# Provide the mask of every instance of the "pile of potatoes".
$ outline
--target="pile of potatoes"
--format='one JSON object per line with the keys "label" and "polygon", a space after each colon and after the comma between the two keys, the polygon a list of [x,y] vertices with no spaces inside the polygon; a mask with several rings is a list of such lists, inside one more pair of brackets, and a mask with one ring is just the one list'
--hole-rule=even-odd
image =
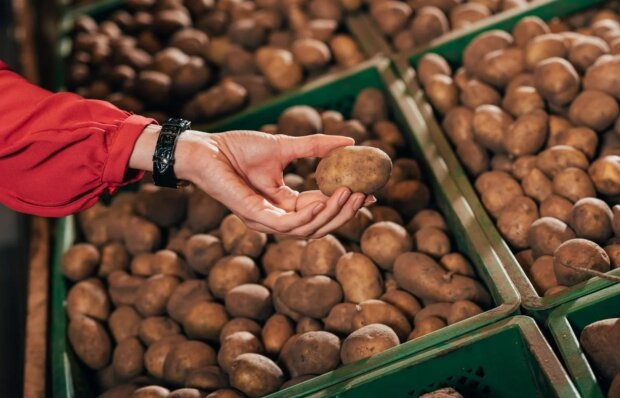
{"label": "pile of potatoes", "polygon": [[617,350],[620,345],[620,318],[611,318],[594,322],[584,328],[580,336],[580,342],[597,375],[602,376],[602,381],[601,385],[609,385],[609,389],[607,393],[608,398],[620,398],[620,355]]}
{"label": "pile of potatoes", "polygon": [[406,0],[370,0],[370,16],[382,34],[386,36],[396,51],[405,52],[425,45],[451,31],[462,29],[491,16],[515,8],[526,8],[529,0]]}
{"label": "pile of potatoes", "polygon": [[487,31],[476,38],[463,50],[463,64],[455,72],[441,56],[427,53],[420,61],[417,70],[418,77],[461,161],[471,176],[484,206],[495,221],[499,232],[517,254],[517,258],[540,295],[551,295],[590,278],[594,272],[606,272],[620,265],[620,206],[616,205],[620,194],[620,86],[615,76],[620,75],[620,32],[620,15],[610,9],[599,9],[548,24],[536,17],[527,17],[518,22],[511,34],[500,30]]}
{"label": "pile of potatoes", "polygon": [[181,115],[192,121],[210,120],[263,101],[278,93],[294,88],[310,78],[324,74],[334,68],[346,68],[361,62],[365,57],[350,35],[339,31],[347,7],[356,7],[356,1],[324,0],[274,0],[252,1],[222,0],[126,0],[125,7],[99,23],[87,16],[77,17],[74,26],[72,48],[67,67],[67,81],[70,89],[88,98],[105,99],[125,110],[150,116],[162,122],[170,115]]}
{"label": "pile of potatoes", "polygon": [[[78,215],[83,240],[65,251],[61,271],[72,283],[66,299],[69,343],[81,361],[95,372],[103,397],[203,397],[259,397],[367,357],[475,315],[493,306],[492,299],[465,256],[454,250],[445,219],[429,206],[432,199],[415,160],[401,156],[407,153],[399,128],[388,119],[386,100],[378,89],[365,89],[357,95],[349,121],[335,110],[318,111],[306,106],[291,107],[282,113],[276,125],[263,126],[263,131],[350,133],[366,145],[381,147],[393,156],[393,167],[387,183],[377,194],[379,204],[359,210],[356,216],[329,236],[311,240],[273,236],[248,229],[242,221],[213,199],[193,187],[176,190],[159,188],[145,181],[136,192],[124,192],[113,197],[109,205],[98,204]],[[325,170],[314,172],[318,159],[300,159],[287,167],[285,182],[294,189],[315,189]],[[356,178],[366,179],[366,171]]]}

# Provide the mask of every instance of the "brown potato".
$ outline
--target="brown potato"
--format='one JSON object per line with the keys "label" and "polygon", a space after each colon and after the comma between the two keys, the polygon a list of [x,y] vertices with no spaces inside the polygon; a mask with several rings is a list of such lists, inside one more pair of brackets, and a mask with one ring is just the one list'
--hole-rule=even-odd
{"label": "brown potato", "polygon": [[418,300],[412,295],[408,293],[403,290],[398,289],[394,289],[388,291],[381,296],[380,300],[392,305],[402,312],[404,314],[413,318],[420,311],[422,307]]}
{"label": "brown potato", "polygon": [[594,242],[584,239],[571,239],[561,244],[554,253],[553,258],[554,269],[556,278],[560,285],[568,286],[572,286],[588,279],[593,275],[582,271],[584,269],[602,272],[606,272],[610,270],[610,261],[608,256],[604,250]]}
{"label": "brown potato", "polygon": [[261,333],[262,339],[266,353],[271,354],[279,354],[286,341],[294,334],[293,325],[291,321],[285,315],[279,314],[274,314],[266,321]]}
{"label": "brown potato", "polygon": [[72,319],[78,317],[87,316],[100,321],[105,321],[108,317],[110,310],[110,303],[104,287],[100,280],[94,278],[90,278],[79,282],[72,286],[69,290],[66,299],[66,311],[69,318]]}
{"label": "brown potato", "polygon": [[579,150],[585,154],[590,160],[594,157],[598,144],[598,137],[595,131],[586,127],[572,127],[561,131],[554,135],[549,137],[548,146],[563,145],[570,146]]}
{"label": "brown potato", "polygon": [[[547,60],[553,58],[556,60],[566,57],[568,52],[567,45],[562,37],[557,34],[550,33],[548,34],[539,35],[530,39],[525,48],[525,58],[526,68],[531,71],[533,71],[541,64]],[[555,84],[559,84],[561,80],[560,80]],[[570,65],[567,61],[566,64]]]}
{"label": "brown potato", "polygon": [[99,263],[101,258],[99,252],[95,246],[87,243],[79,243],[70,247],[63,255],[61,265],[61,271],[65,277],[75,282],[86,278],[93,274]]}
{"label": "brown potato", "polygon": [[150,184],[142,184],[136,195],[135,202],[135,209],[136,213],[161,227],[170,227],[181,222],[185,218],[187,209],[187,195],[185,190],[171,190],[160,187]]}
{"label": "brown potato", "polygon": [[221,330],[219,339],[221,344],[225,338],[234,333],[242,331],[246,331],[258,336],[261,334],[262,330],[260,325],[256,321],[246,318],[233,318],[227,322]]}
{"label": "brown potato", "polygon": [[148,317],[141,320],[138,326],[138,335],[143,343],[148,346],[168,336],[180,334],[180,326],[170,318],[162,316],[155,316],[151,317]]}
{"label": "brown potato", "polygon": [[430,6],[417,9],[415,15],[411,22],[409,28],[411,34],[416,42],[421,45],[426,44],[439,37],[449,31],[449,23],[445,14],[440,9]]}
{"label": "brown potato", "polygon": [[524,196],[519,196],[514,199],[504,207],[499,216],[497,222],[497,226],[500,232],[510,245],[516,249],[524,249],[528,247],[528,231],[532,223],[537,220],[539,216],[536,204],[532,199]]}
{"label": "brown potato", "polygon": [[360,240],[364,230],[373,222],[372,213],[366,208],[364,207],[357,211],[357,213],[350,220],[334,231],[335,235],[346,240],[358,242]]}
{"label": "brown potato", "polygon": [[475,277],[475,272],[468,260],[460,253],[451,253],[445,255],[440,259],[440,263],[447,271],[466,276]]}
{"label": "brown potato", "polygon": [[143,278],[130,275],[123,271],[113,271],[108,277],[108,293],[112,302],[115,306],[126,305],[134,305],[139,288],[143,285],[145,281]]}
{"label": "brown potato", "polygon": [[449,279],[444,278],[446,272],[437,262],[427,255],[420,253],[411,252],[402,254],[397,259],[394,266],[394,275],[400,287],[422,299],[429,299],[444,302],[453,302],[461,300],[469,300],[487,307],[491,302],[491,297],[484,287],[477,281],[468,277],[456,274]]}
{"label": "brown potato", "polygon": [[472,2],[468,3],[458,4],[450,10],[450,25],[453,31],[465,28],[481,20],[491,16],[491,12],[485,5]]}
{"label": "brown potato", "polygon": [[531,223],[528,233],[528,242],[533,251],[534,259],[544,255],[552,255],[555,251],[562,243],[571,239],[575,238],[575,233],[567,224],[557,219],[550,217],[543,217]]}
{"label": "brown potato", "polygon": [[364,56],[356,41],[350,36],[346,34],[337,34],[329,40],[329,46],[335,60],[336,60],[337,64],[345,68],[351,67],[360,63],[364,60]]}
{"label": "brown potato", "polygon": [[615,98],[603,92],[592,90],[584,90],[571,103],[569,111],[569,115],[571,122],[577,125],[589,127],[596,131],[601,132],[611,126],[617,118],[620,112],[620,108],[617,103]]}
{"label": "brown potato", "polygon": [[138,332],[141,319],[140,315],[136,312],[134,308],[130,306],[120,306],[111,313],[108,320],[108,326],[113,337],[117,343],[128,338],[138,336]]}
{"label": "brown potato", "polygon": [[484,105],[477,107],[474,113],[473,122],[474,136],[477,142],[489,150],[496,152],[502,152],[505,150],[504,141],[504,136],[503,132],[508,129],[513,120],[511,116],[495,105]]}
{"label": "brown potato", "polygon": [[386,206],[370,206],[369,209],[372,215],[373,223],[386,222],[391,222],[403,226],[404,222],[400,214],[394,209],[390,207]]}
{"label": "brown potato", "polygon": [[210,271],[208,281],[210,290],[214,296],[220,299],[224,299],[228,291],[236,286],[246,283],[255,283],[259,282],[260,272],[254,261],[250,258],[246,256],[228,256],[218,261]]}
{"label": "brown potato", "polygon": [[599,199],[590,197],[578,200],[575,204],[571,212],[569,224],[574,231],[577,237],[587,239],[599,243],[603,243],[612,236],[613,232],[612,227],[612,223],[613,215],[611,210],[605,202]]}
{"label": "brown potato", "polygon": [[342,301],[343,293],[340,285],[332,279],[322,275],[313,276],[300,278],[295,281],[282,292],[282,302],[291,309],[303,315],[315,318],[322,318],[326,316],[334,305]]}
{"label": "brown potato", "polygon": [[530,155],[521,156],[514,160],[511,171],[513,176],[519,180],[523,180],[535,167],[536,161],[536,156]]}
{"label": "brown potato", "polygon": [[225,324],[229,321],[229,317],[224,306],[218,303],[205,301],[201,301],[193,304],[187,312],[182,322],[183,328],[187,336],[192,339],[200,339],[215,342],[219,341],[220,334]]}
{"label": "brown potato", "polygon": [[[434,227],[424,227],[415,232],[413,239],[416,250],[422,253],[438,258],[450,252],[451,248],[450,239],[444,231]],[[401,251],[398,255],[402,254],[405,251]]]}
{"label": "brown potato", "polygon": [[142,316],[148,316],[161,315],[165,314],[168,300],[179,283],[179,281],[176,277],[169,275],[158,274],[147,279],[137,290],[135,300],[135,307]]}
{"label": "brown potato", "polygon": [[212,301],[213,299],[210,293],[207,281],[203,280],[190,279],[179,284],[174,290],[167,303],[166,308],[168,315],[177,322],[182,322],[187,312],[195,302],[202,301]]}
{"label": "brown potato", "polygon": [[512,47],[498,50],[488,53],[477,63],[475,72],[477,77],[484,82],[500,88],[507,86],[511,79],[523,72],[525,68],[524,52],[521,48]]}
{"label": "brown potato", "polygon": [[303,317],[297,321],[295,333],[297,334],[301,334],[313,331],[321,331],[323,328],[322,322],[318,320],[308,317]]}
{"label": "brown potato", "polygon": [[472,302],[465,300],[461,300],[463,301],[458,301],[452,304],[450,311],[446,320],[449,325],[456,323],[482,313],[483,311],[479,306]]}
{"label": "brown potato", "polygon": [[188,239],[183,250],[183,253],[187,262],[192,269],[197,272],[202,274],[207,275],[216,262],[220,260],[225,254],[221,240],[213,235],[205,234],[197,234]]}
{"label": "brown potato", "polygon": [[[588,325],[583,329],[579,338],[582,347],[597,371],[601,372],[602,376],[607,380],[615,379],[612,384],[617,384],[617,374],[620,374],[620,363],[617,356],[616,346],[612,345],[602,344],[602,342],[608,342],[614,344],[618,339],[618,318],[610,318],[597,321]],[[614,395],[608,394],[609,398],[615,397]]]}
{"label": "brown potato", "polygon": [[395,223],[389,222],[377,222],[366,229],[363,234],[361,240],[361,248],[363,253],[369,257],[378,265],[383,269],[390,270],[396,257],[402,253],[411,250],[412,244],[411,238],[405,229],[401,226]]}
{"label": "brown potato", "polygon": [[411,331],[411,325],[403,313],[394,306],[383,301],[379,300],[371,299],[358,304],[352,319],[352,326],[356,331],[366,325],[378,323],[386,325],[393,329],[401,341],[404,341],[406,337]]}
{"label": "brown potato", "polygon": [[278,133],[287,134],[297,136],[302,136],[316,134],[322,131],[322,123],[320,114],[312,107],[304,105],[299,105],[297,106],[289,107],[278,117]]}
{"label": "brown potato", "polygon": [[535,37],[550,33],[549,28],[545,22],[536,16],[528,16],[520,19],[513,29],[512,33],[514,38],[515,44],[524,49],[530,41]]}
{"label": "brown potato", "polygon": [[199,368],[216,364],[216,352],[208,345],[198,341],[181,341],[174,344],[168,353],[165,357],[163,368],[163,378],[166,382],[182,385],[189,372]]}
{"label": "brown potato", "polygon": [[602,39],[590,36],[580,36],[570,47],[568,56],[568,60],[582,72],[584,72],[603,55],[609,53],[610,49],[609,45]]}
{"label": "brown potato", "polygon": [[170,391],[164,387],[153,385],[142,387],[137,389],[131,394],[131,398],[165,398],[169,397]]}
{"label": "brown potato", "polygon": [[383,94],[379,89],[373,88],[368,88],[359,92],[355,100],[351,114],[351,118],[358,120],[365,125],[369,126],[381,120],[388,120],[388,113],[386,100]]}
{"label": "brown potato", "polygon": [[338,337],[331,333],[323,331],[313,331],[298,335],[297,338],[289,340],[282,351],[281,356],[282,361],[288,370],[292,377],[313,374],[321,374],[334,369],[339,365],[340,359],[340,350],[341,346]]}
{"label": "brown potato", "polygon": [[508,174],[504,172],[494,171],[484,173],[477,178],[475,184],[476,190],[481,193],[482,198],[482,202],[485,207],[494,217],[498,217],[505,205],[511,202],[515,197],[523,195],[523,191],[519,183]]}
{"label": "brown potato", "polygon": [[200,390],[199,390],[195,388],[181,388],[171,392],[168,398],[202,398],[203,395]]}
{"label": "brown potato", "polygon": [[356,312],[356,305],[352,303],[337,303],[330,311],[326,318],[323,319],[325,330],[331,332],[343,335],[349,335],[354,329],[352,323],[353,316]]}
{"label": "brown potato", "polygon": [[597,191],[598,192],[605,195],[616,195],[620,194],[620,156],[611,155],[602,157],[594,161],[589,168],[588,172]]}
{"label": "brown potato", "polygon": [[521,182],[522,187],[525,194],[539,202],[543,202],[548,197],[553,194],[553,183],[548,177],[537,168],[533,168],[528,175],[523,178]]}
{"label": "brown potato", "polygon": [[345,300],[354,303],[358,303],[370,299],[378,298],[383,292],[381,273],[375,264],[367,257],[362,254],[356,253],[347,253],[338,260],[336,267],[336,278],[342,287]]}
{"label": "brown potato", "polygon": [[405,27],[412,13],[411,7],[406,3],[395,1],[386,1],[373,4],[371,7],[371,15],[374,21],[378,26],[382,33],[389,36],[393,35]]}
{"label": "brown potato", "polygon": [[310,38],[298,39],[293,43],[291,50],[298,62],[306,69],[311,71],[315,70],[319,70],[325,67],[331,60],[331,53],[329,47],[321,41]]}
{"label": "brown potato", "polygon": [[399,338],[390,327],[380,324],[371,324],[362,327],[351,334],[343,341],[340,355],[342,363],[346,365],[382,352],[399,344]]}
{"label": "brown potato", "polygon": [[579,168],[570,167],[556,174],[553,180],[553,193],[568,199],[573,202],[576,202],[582,198],[595,197],[596,193],[594,186],[587,173]]}
{"label": "brown potato", "polygon": [[491,86],[476,79],[470,79],[462,89],[460,96],[460,100],[463,105],[473,111],[480,106],[485,105],[501,105],[501,97],[498,91]]}
{"label": "brown potato", "polygon": [[564,145],[557,145],[540,152],[538,156],[537,155],[536,167],[542,171],[548,176],[553,178],[558,173],[570,167],[574,167],[585,170],[588,168],[588,161],[585,155],[580,151],[572,147]]}
{"label": "brown potato", "polygon": [[439,114],[444,115],[454,108],[458,105],[459,95],[458,89],[452,78],[448,76],[440,74],[435,74],[430,79],[426,87],[426,93],[428,96],[431,103]]}
{"label": "brown potato", "polygon": [[[424,86],[428,86],[432,77],[437,74],[448,76],[452,76],[452,72],[450,66],[444,58],[439,55],[431,53],[427,53],[421,58],[416,69],[418,79],[422,84]],[[390,3],[402,4],[403,3],[391,2]]]}
{"label": "brown potato", "polygon": [[232,112],[242,107],[247,102],[248,92],[244,87],[231,80],[223,80],[223,81],[205,91],[199,92],[194,98],[201,113],[204,118],[212,118]]}
{"label": "brown potato", "polygon": [[433,332],[442,328],[448,324],[440,318],[436,317],[429,317],[416,324],[413,330],[409,335],[407,339],[409,341]]}
{"label": "brown potato", "polygon": [[129,263],[129,254],[123,245],[119,242],[112,242],[102,247],[101,252],[101,262],[98,268],[97,275],[100,277],[107,277],[112,272],[118,270],[127,270]]}
{"label": "brown potato", "polygon": [[223,341],[217,355],[217,360],[219,365],[224,372],[230,374],[232,362],[240,355],[246,353],[253,353],[262,354],[264,350],[262,343],[256,336],[248,332],[240,331],[227,336]]}
{"label": "brown potato", "polygon": [[556,57],[552,57],[537,64],[534,70],[534,74],[535,86],[541,96],[554,105],[562,106],[572,101],[577,95],[579,91],[580,81],[579,76],[571,64],[564,59]]}
{"label": "brown potato", "polygon": [[460,158],[468,172],[473,176],[477,176],[483,173],[489,169],[489,160],[487,150],[473,140],[465,140],[458,143],[456,149],[458,157]]}
{"label": "brown potato", "polygon": [[476,69],[478,63],[483,59],[484,55],[493,51],[503,49],[509,47],[513,42],[512,36],[507,32],[500,30],[491,30],[479,35],[467,45],[463,52],[463,64],[468,72],[473,73]]}
{"label": "brown potato", "polygon": [[188,203],[186,224],[193,233],[202,233],[213,229],[219,226],[222,220],[229,212],[223,205],[199,189],[196,188],[190,193]]}
{"label": "brown potato", "polygon": [[415,180],[407,180],[396,183],[388,188],[388,202],[396,209],[400,212],[403,217],[408,218],[413,216],[418,212],[428,206],[430,199],[430,192],[428,188],[423,182]]}
{"label": "brown potato", "polygon": [[254,284],[244,284],[235,287],[228,291],[225,298],[226,309],[229,314],[234,317],[242,317],[262,321],[266,320],[270,316],[273,311],[270,291],[262,285]]}
{"label": "brown potato", "polygon": [[221,238],[224,248],[227,253],[240,256],[246,256],[254,258],[258,258],[263,251],[267,240],[267,237],[265,233],[260,232],[249,229],[239,217],[231,213],[223,219],[220,226]]}
{"label": "brown potato", "polygon": [[547,136],[548,117],[546,112],[542,110],[535,110],[531,112],[520,116],[510,125],[508,129],[504,131],[503,137],[504,141],[504,148],[513,156],[531,155],[537,153],[546,142]]}
{"label": "brown potato", "polygon": [[116,375],[125,380],[138,376],[142,373],[144,368],[143,361],[144,349],[137,338],[133,337],[130,337],[118,343],[114,350],[113,355],[112,364]]}
{"label": "brown potato", "polygon": [[341,256],[345,254],[345,250],[341,243],[332,235],[326,235],[325,237],[309,241],[302,252],[300,272],[303,276],[320,275],[335,276],[336,263]]}
{"label": "brown potato", "polygon": [[263,267],[268,274],[277,271],[286,271],[290,270],[299,271],[301,268],[306,246],[306,240],[301,240],[292,239],[290,240],[286,240],[273,244],[269,244],[262,258],[262,263]]}
{"label": "brown potato", "polygon": [[517,118],[535,111],[538,110],[544,111],[545,105],[544,101],[534,87],[526,86],[521,86],[507,91],[502,101],[502,107],[506,110],[513,116]]}
{"label": "brown potato", "polygon": [[94,319],[84,316],[74,318],[69,321],[68,330],[68,337],[72,347],[79,359],[90,368],[96,370],[104,368],[110,362],[111,348],[110,338],[102,325]]}
{"label": "brown potato", "polygon": [[137,217],[131,217],[127,222],[124,231],[124,242],[127,249],[132,255],[135,255],[146,252],[152,252],[160,246],[161,242],[161,235],[160,231],[156,225],[144,219]]}
{"label": "brown potato", "polygon": [[584,76],[583,85],[586,90],[598,90],[613,96],[617,99],[620,98],[620,85],[612,78],[620,69],[620,55],[603,55],[594,64],[589,67]]}
{"label": "brown potato", "polygon": [[251,398],[262,397],[278,390],[283,382],[283,372],[273,361],[266,357],[255,353],[245,353],[240,355],[232,362],[230,372],[230,384]]}
{"label": "brown potato", "polygon": [[553,257],[546,255],[537,258],[531,266],[529,272],[531,280],[539,294],[545,293],[550,289],[559,285],[555,273],[553,263]]}
{"label": "brown potato", "polygon": [[458,106],[451,109],[445,116],[442,123],[443,128],[453,144],[457,145],[462,142],[473,139],[473,113],[469,108]]}

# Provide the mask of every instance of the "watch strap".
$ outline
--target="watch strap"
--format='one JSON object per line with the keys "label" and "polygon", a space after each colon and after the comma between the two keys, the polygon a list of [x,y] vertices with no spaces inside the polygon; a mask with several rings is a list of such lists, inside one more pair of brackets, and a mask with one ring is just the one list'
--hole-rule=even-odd
{"label": "watch strap", "polygon": [[171,118],[166,121],[162,126],[156,145],[155,152],[153,156],[153,179],[156,186],[175,188],[179,185],[179,181],[174,173],[175,153],[176,146],[179,135],[191,127],[191,123],[188,120]]}

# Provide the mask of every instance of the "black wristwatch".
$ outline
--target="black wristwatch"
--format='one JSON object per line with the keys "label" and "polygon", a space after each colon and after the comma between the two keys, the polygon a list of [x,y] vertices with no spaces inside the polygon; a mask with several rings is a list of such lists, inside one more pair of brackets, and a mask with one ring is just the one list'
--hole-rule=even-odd
{"label": "black wristwatch", "polygon": [[157,142],[153,159],[153,179],[156,186],[175,188],[180,185],[178,180],[174,172],[174,166],[175,160],[174,156],[176,145],[179,135],[191,127],[191,123],[187,120],[181,119],[169,118],[162,126]]}

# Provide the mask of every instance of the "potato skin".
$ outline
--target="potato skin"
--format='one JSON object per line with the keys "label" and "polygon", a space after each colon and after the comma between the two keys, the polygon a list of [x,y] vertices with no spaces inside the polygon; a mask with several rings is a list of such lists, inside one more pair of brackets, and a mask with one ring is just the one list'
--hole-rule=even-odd
{"label": "potato skin", "polygon": [[323,318],[324,326],[325,330],[334,333],[341,335],[349,335],[354,329],[352,323],[353,317],[356,311],[356,305],[352,303],[345,303],[337,303],[330,311],[326,318]]}
{"label": "potato skin", "polygon": [[224,249],[220,239],[212,235],[206,234],[197,234],[189,238],[186,242],[183,252],[189,266],[195,271],[205,275],[208,273],[215,263],[225,255]]}
{"label": "potato skin", "polygon": [[218,364],[224,372],[230,374],[232,362],[240,355],[244,353],[255,353],[262,354],[264,350],[262,343],[256,336],[248,332],[241,331],[231,334],[223,340],[217,355]]}
{"label": "potato skin", "polygon": [[246,353],[238,356],[231,364],[230,379],[231,386],[237,388],[249,397],[255,398],[267,395],[279,389],[283,382],[283,372],[273,361],[266,357],[259,354],[251,353]]}
{"label": "potato skin", "polygon": [[[587,326],[583,329],[579,338],[581,344],[588,357],[593,363],[596,370],[600,372],[606,380],[610,380],[614,379],[614,384],[616,384],[617,374],[620,374],[620,363],[615,345],[613,345],[618,339],[620,331],[619,322],[618,318],[610,318],[594,322]],[[614,397],[610,394],[609,397]],[[610,343],[611,345],[604,343]]]}
{"label": "potato skin", "polygon": [[166,357],[170,351],[174,348],[175,344],[187,340],[184,336],[179,334],[175,335],[172,335],[165,337],[149,346],[146,351],[144,357],[144,365],[149,374],[162,380],[164,376],[164,365]]}
{"label": "potato skin", "polygon": [[571,239],[561,244],[553,254],[553,259],[554,269],[558,283],[565,286],[572,286],[593,277],[584,272],[570,268],[568,267],[576,267],[595,270],[601,272],[606,272],[610,270],[610,259],[606,252],[594,242],[584,239]]}
{"label": "potato skin", "polygon": [[511,246],[517,249],[524,249],[528,247],[528,232],[530,225],[539,217],[537,205],[532,199],[524,196],[519,196],[509,203],[505,207],[500,214],[497,221],[497,226],[501,234],[508,242]]}
{"label": "potato skin", "polygon": [[167,303],[173,292],[179,283],[178,278],[168,275],[158,274],[149,278],[139,288],[136,295],[135,307],[142,316],[152,316],[165,314]]}
{"label": "potato skin", "polygon": [[123,379],[130,379],[139,375],[142,373],[144,367],[143,362],[144,349],[137,338],[133,337],[122,341],[116,346],[114,350],[112,363],[116,374]]}
{"label": "potato skin", "polygon": [[553,262],[553,257],[545,255],[537,258],[531,266],[528,273],[533,283],[540,295],[546,292],[550,289],[559,285],[555,274]]}
{"label": "potato skin", "polygon": [[208,345],[198,341],[183,341],[175,344],[166,357],[164,363],[163,371],[165,381],[179,385],[182,385],[189,371],[202,367],[216,365],[216,352]]}
{"label": "potato skin", "polygon": [[109,336],[101,324],[95,320],[84,316],[75,318],[70,320],[68,328],[68,337],[72,347],[81,361],[85,363],[90,368],[96,370],[101,369],[109,363],[111,354],[111,344]]}
{"label": "potato skin", "polygon": [[282,360],[292,377],[313,374],[321,374],[327,372],[336,368],[340,362],[340,350],[341,346],[339,338],[331,333],[323,331],[312,331],[300,335],[291,342],[291,345],[282,351]]}
{"label": "potato skin", "polygon": [[342,245],[339,240],[332,235],[327,235],[319,239],[310,240],[304,249],[302,254],[300,271],[303,276],[320,275],[335,276],[336,263],[341,256],[345,254],[345,249]]}
{"label": "potato skin", "polygon": [[300,278],[294,282],[284,290],[282,297],[282,301],[291,309],[303,315],[313,318],[322,318],[326,316],[334,305],[342,301],[343,294],[341,286],[333,280],[325,276],[319,275]]}
{"label": "potato skin", "polygon": [[392,328],[402,342],[411,330],[411,325],[403,313],[394,306],[383,301],[379,300],[371,299],[358,304],[352,319],[352,327],[356,330],[366,325],[376,323],[384,324]]}
{"label": "potato skin", "polygon": [[612,155],[608,155],[600,158],[594,161],[589,168],[588,172],[596,189],[600,194],[607,195],[616,195],[620,194],[620,156]]}
{"label": "potato skin", "polygon": [[257,283],[260,276],[259,270],[255,263],[250,257],[244,256],[230,256],[222,259],[217,262],[210,271],[208,281],[210,290],[214,296],[220,299],[224,299],[228,291],[234,287],[246,283]]}
{"label": "potato skin", "polygon": [[84,279],[93,274],[100,261],[100,253],[94,245],[86,243],[79,243],[72,246],[63,254],[61,266],[61,270],[64,276],[75,282]]}
{"label": "potato skin", "polygon": [[229,317],[224,306],[218,303],[205,301],[201,301],[195,303],[187,312],[182,322],[185,333],[188,337],[198,339],[216,342],[219,341],[220,333],[224,326],[229,321]]}
{"label": "potato skin", "polygon": [[274,314],[266,321],[261,333],[263,343],[265,350],[268,354],[279,354],[286,341],[294,334],[293,325],[291,321],[285,315],[279,314]]}
{"label": "potato skin", "polygon": [[110,303],[104,287],[100,280],[94,278],[90,278],[77,283],[70,288],[66,298],[66,307],[67,315],[71,318],[84,316],[88,316],[101,321],[107,320],[110,310]]}
{"label": "potato skin", "polygon": [[369,126],[381,120],[388,120],[388,113],[386,101],[384,95],[380,90],[373,88],[368,88],[363,90],[358,94],[354,103],[351,115],[352,118],[360,121],[364,125]]}
{"label": "potato skin", "polygon": [[347,302],[358,303],[370,299],[378,298],[383,292],[383,286],[381,274],[378,268],[369,258],[362,254],[350,252],[340,257],[336,266],[336,279],[342,287],[344,298]]}
{"label": "potato skin", "polygon": [[374,193],[383,187],[387,182],[391,173],[392,165],[389,156],[379,149],[370,147],[343,147],[333,151],[319,162],[316,171],[316,177],[320,190],[326,195],[331,196],[338,188],[343,186],[347,187],[353,192],[362,192],[366,194]]}
{"label": "potato skin", "polygon": [[254,284],[243,284],[233,288],[225,295],[226,311],[234,317],[242,317],[262,321],[266,320],[270,316],[273,311],[270,291],[262,285]]}
{"label": "potato skin", "polygon": [[380,297],[380,300],[392,305],[406,315],[413,318],[422,308],[421,304],[419,302],[414,296],[403,290],[398,289],[394,289],[386,292]]}
{"label": "potato skin", "polygon": [[531,223],[528,233],[528,242],[533,252],[534,259],[544,255],[552,255],[555,251],[562,243],[571,239],[575,238],[575,233],[567,224],[557,219],[550,217],[543,217]]}
{"label": "potato skin", "polygon": [[387,221],[388,222],[377,222],[366,229],[363,234],[361,240],[361,248],[363,253],[369,257],[384,270],[390,270],[397,256],[412,249],[412,241],[406,229],[395,223]]}
{"label": "potato skin", "polygon": [[599,199],[590,197],[581,199],[575,203],[571,212],[569,224],[578,237],[594,241],[602,244],[613,235],[612,225],[613,215],[611,210],[605,202]]}
{"label": "potato skin", "polygon": [[346,364],[360,360],[384,351],[399,344],[399,339],[392,329],[385,325],[379,324],[370,324],[359,329],[350,334],[342,343],[341,356],[341,363]]}

